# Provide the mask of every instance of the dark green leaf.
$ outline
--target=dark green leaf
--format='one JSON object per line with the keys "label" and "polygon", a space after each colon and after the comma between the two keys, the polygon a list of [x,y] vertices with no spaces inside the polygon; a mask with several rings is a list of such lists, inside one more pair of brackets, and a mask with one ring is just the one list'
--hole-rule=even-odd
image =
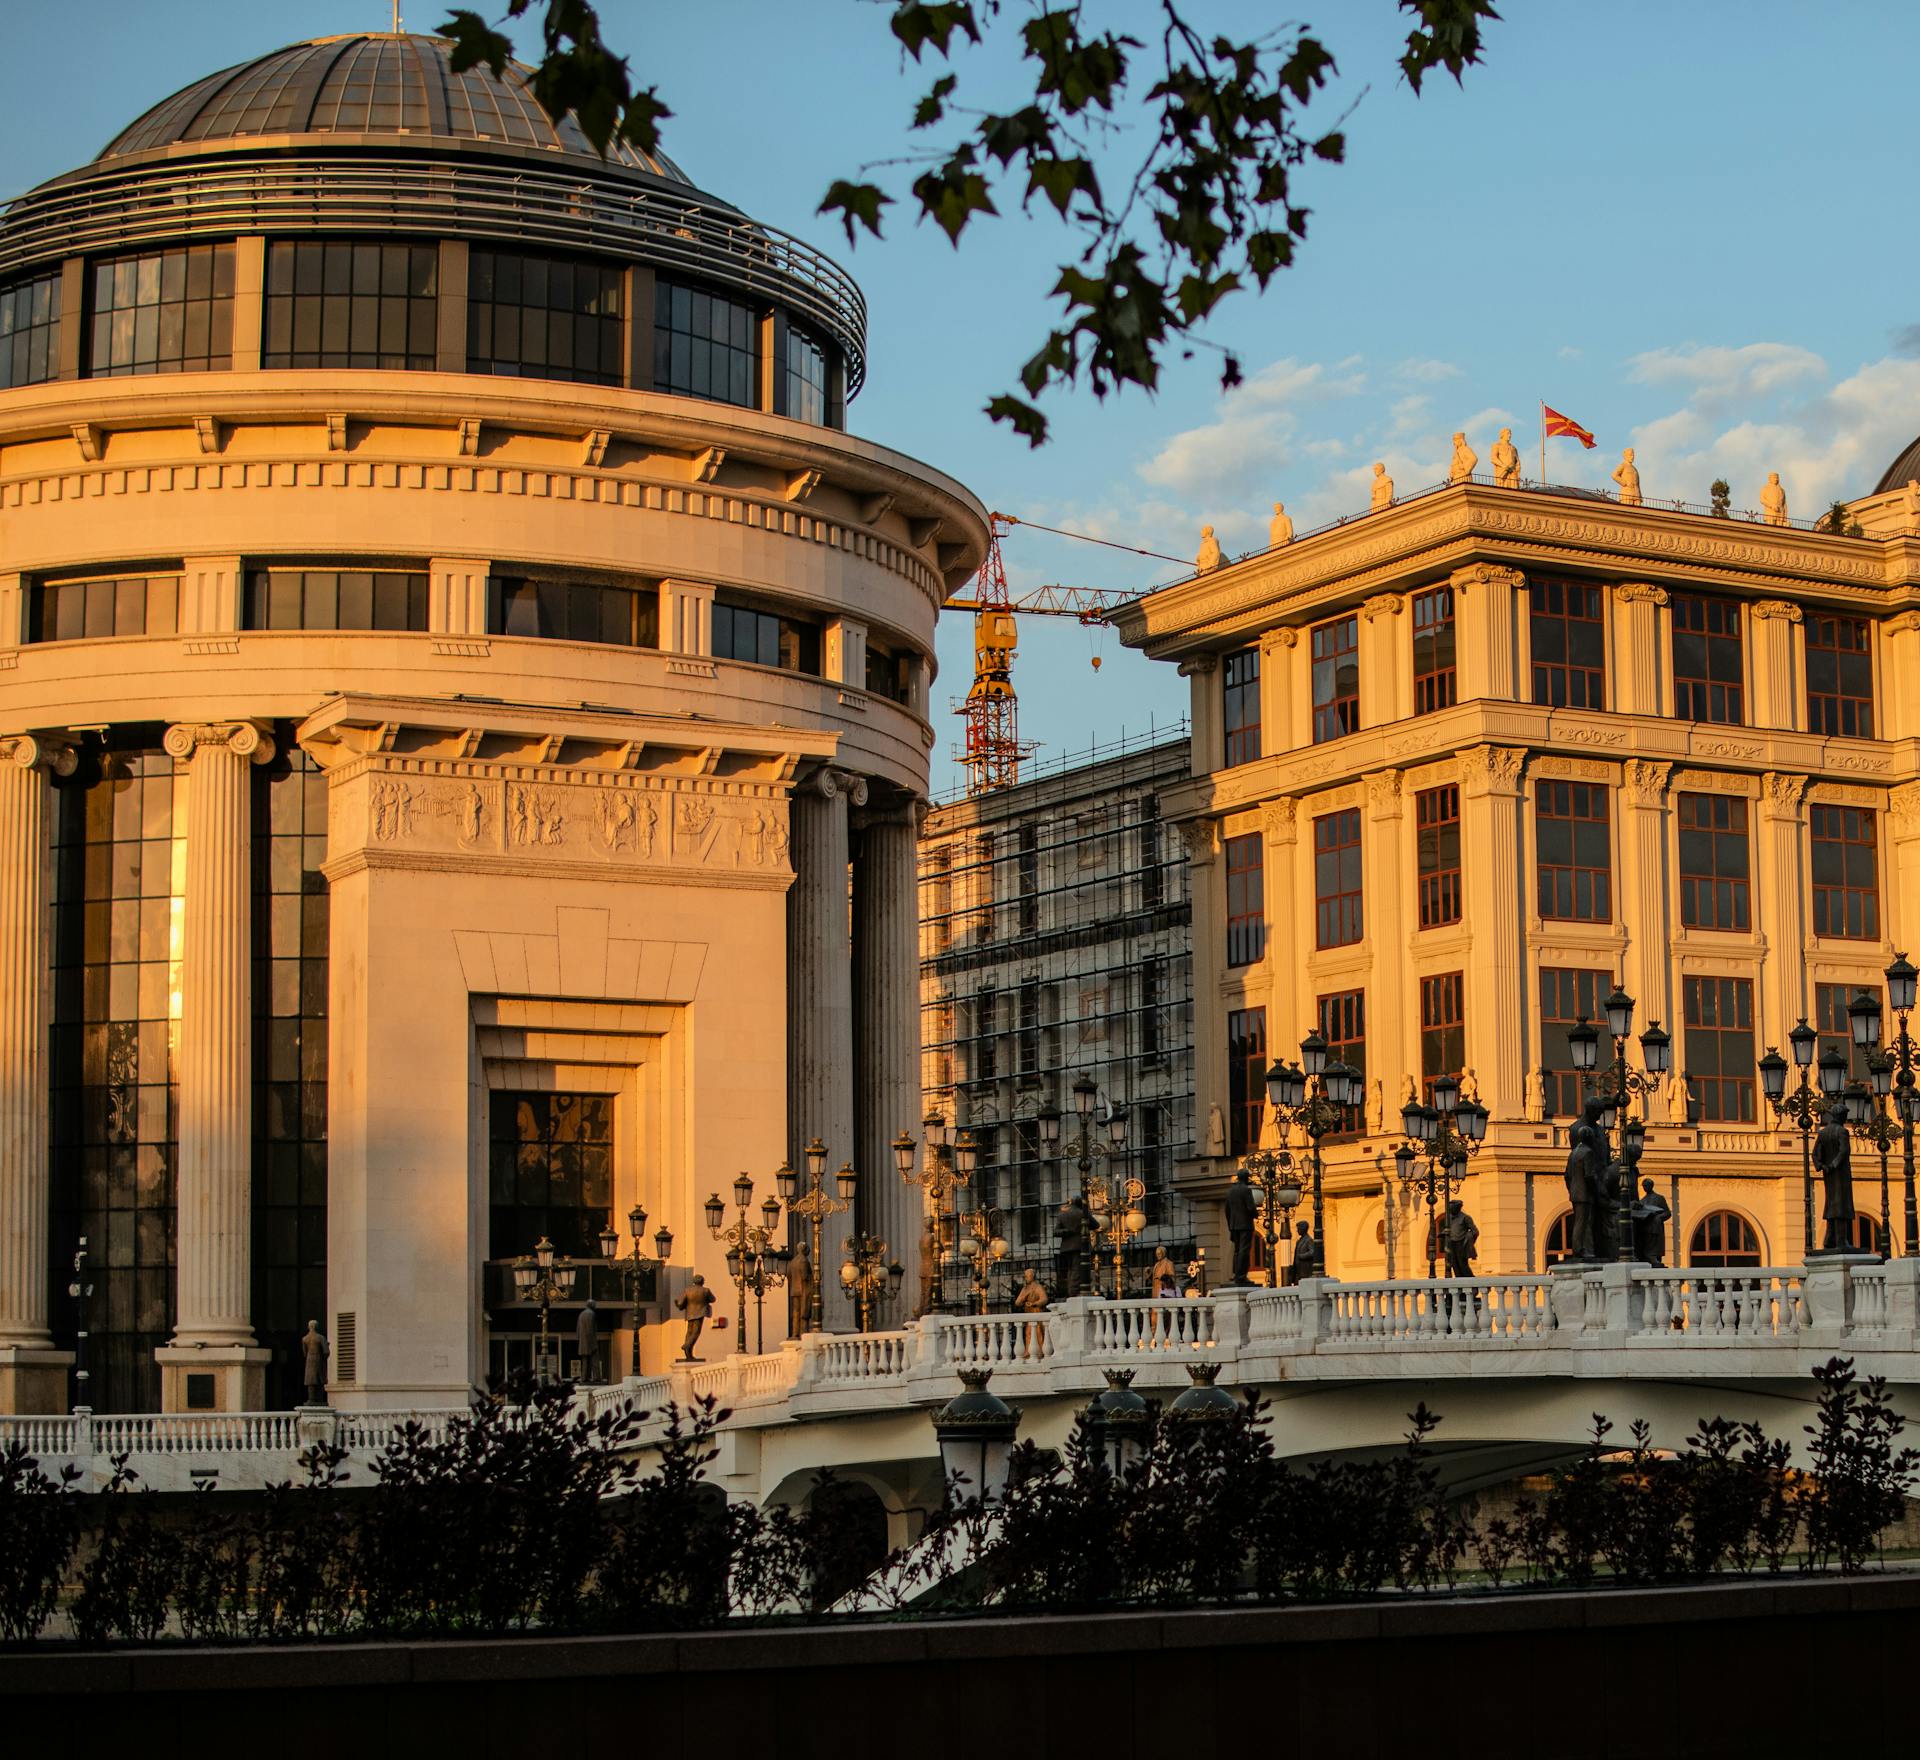
{"label": "dark green leaf", "polygon": [[881,206],[894,200],[876,185],[836,180],[829,188],[817,212],[825,215],[838,209],[850,246],[856,243],[855,225],[863,226],[876,238],[881,236],[880,213]]}

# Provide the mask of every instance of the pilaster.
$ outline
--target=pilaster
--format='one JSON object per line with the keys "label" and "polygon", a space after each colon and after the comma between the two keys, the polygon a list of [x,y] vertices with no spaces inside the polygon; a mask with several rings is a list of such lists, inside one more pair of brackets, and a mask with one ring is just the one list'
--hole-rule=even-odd
{"label": "pilaster", "polygon": [[1523,981],[1526,969],[1522,901],[1528,878],[1522,864],[1525,749],[1483,745],[1460,752],[1463,915],[1474,936],[1466,975],[1465,1036],[1468,1065],[1475,1073],[1481,1101],[1499,1121],[1524,1117],[1527,1025],[1533,1009]]}
{"label": "pilaster", "polygon": [[1265,906],[1267,918],[1266,957],[1269,985],[1269,1043],[1286,1044],[1304,1018],[1299,986],[1304,927],[1300,911],[1297,873],[1298,801],[1290,796],[1268,801],[1262,810]]}
{"label": "pilaster", "polygon": [[435,356],[436,371],[447,373],[465,372],[468,366],[470,257],[467,240],[443,239],[438,245]]}
{"label": "pilaster", "polygon": [[1608,706],[1617,712],[1661,717],[1670,713],[1670,599],[1666,588],[1654,584],[1629,582],[1616,585],[1612,596],[1613,636],[1610,652]]}
{"label": "pilaster", "polygon": [[1358,659],[1360,680],[1359,725],[1364,728],[1404,719],[1412,714],[1411,655],[1409,624],[1404,620],[1405,595],[1389,592],[1370,596],[1361,607],[1358,634]]}
{"label": "pilaster", "polygon": [[1520,596],[1526,581],[1520,570],[1487,564],[1474,564],[1455,570],[1448,578],[1454,597],[1458,698],[1463,701],[1481,698],[1516,700],[1522,697],[1517,661]]}
{"label": "pilaster", "polygon": [[166,752],[189,767],[180,1023],[178,1044],[177,1317],[173,1341],[159,1352],[165,1410],[182,1410],[199,1403],[194,1383],[202,1373],[214,1377],[215,1410],[259,1410],[268,1353],[256,1347],[250,1319],[252,1106],[251,913],[251,767],[271,760],[274,742],[251,722],[172,725],[163,738]]}
{"label": "pilaster", "polygon": [[[854,846],[852,915],[854,1030],[857,1058],[857,1166],[862,1176],[858,1224],[887,1241],[890,1256],[905,1262],[920,1232],[921,1194],[898,1177],[890,1143],[903,1131],[916,1135],[922,1106],[919,1078],[920,1034],[915,808],[911,803],[862,815]],[[828,1268],[837,1277],[837,1259]]]}
{"label": "pilaster", "polygon": [[[1402,1027],[1410,1015],[1417,1019],[1417,987],[1408,969],[1407,924],[1402,915],[1401,869],[1404,865],[1402,773],[1390,768],[1366,776],[1367,806],[1363,869],[1367,936],[1372,952],[1367,992],[1366,1118],[1384,1117],[1384,1101],[1403,1092],[1406,1035]],[[1375,1106],[1375,1090],[1381,1094],[1383,1105]]]}
{"label": "pilaster", "polygon": [[1751,605],[1749,626],[1753,633],[1751,671],[1753,686],[1749,725],[1790,730],[1801,724],[1803,703],[1801,637],[1804,616],[1799,606],[1783,600],[1762,600]]}
{"label": "pilaster", "polygon": [[0,572],[0,654],[15,649],[25,641],[27,635],[26,618],[26,595],[24,577],[16,572]]}
{"label": "pilaster", "polygon": [[843,685],[864,689],[866,683],[867,625],[858,620],[841,617],[829,620],[824,631],[823,662],[825,676]]}
{"label": "pilaster", "polygon": [[1619,913],[1628,935],[1629,983],[1639,1005],[1639,1019],[1643,1028],[1657,1020],[1672,1031],[1671,950],[1670,927],[1672,920],[1668,871],[1668,814],[1672,763],[1633,759],[1624,768],[1622,832],[1622,884]]}
{"label": "pilaster", "polygon": [[1890,791],[1886,816],[1891,853],[1887,877],[1891,906],[1888,916],[1889,938],[1896,947],[1907,948],[1920,943],[1920,783],[1910,783]]}
{"label": "pilaster", "polygon": [[264,311],[266,240],[262,234],[240,236],[234,244],[234,287],[231,367],[235,371],[254,371],[260,368],[262,360],[262,319]]}
{"label": "pilaster", "polygon": [[0,1412],[64,1410],[69,1353],[55,1351],[49,1328],[49,1223],[48,1046],[51,1020],[49,923],[51,802],[48,776],[72,774],[76,754],[63,742],[27,736],[0,739]]}
{"label": "pilaster", "polygon": [[[830,1184],[832,1169],[858,1155],[851,1074],[854,1067],[852,964],[849,924],[849,807],[866,803],[865,778],[824,767],[792,793],[791,805],[791,855],[796,877],[788,895],[788,1161],[804,1171],[806,1144],[817,1138],[827,1147]],[[826,1219],[817,1272],[828,1308],[841,1300],[837,1275],[851,1219],[845,1213]],[[882,1169],[862,1169],[870,1188],[883,1176],[897,1181],[890,1155]]]}
{"label": "pilaster", "polygon": [[1221,697],[1221,676],[1217,656],[1210,654],[1192,655],[1178,664],[1179,675],[1190,680],[1191,774],[1202,777],[1224,767],[1223,703]]}
{"label": "pilaster", "polygon": [[712,609],[715,592],[714,585],[669,578],[660,584],[659,636],[661,647],[666,652],[692,656],[710,656],[712,652]]}
{"label": "pilaster", "polygon": [[242,559],[238,556],[191,556],[183,559],[178,631],[182,635],[236,632],[242,628]]}
{"label": "pilaster", "polygon": [[1297,701],[1303,693],[1298,689],[1299,632],[1288,625],[1264,631],[1260,637],[1260,693],[1264,752],[1279,752],[1302,741],[1295,727]]}
{"label": "pilaster", "polygon": [[1878,684],[1876,712],[1880,737],[1891,740],[1920,737],[1920,691],[1913,682],[1920,679],[1920,613],[1908,609],[1880,623],[1881,651],[1876,669]]}
{"label": "pilaster", "polygon": [[1756,1033],[1760,1045],[1785,1044],[1787,1032],[1809,1008],[1806,981],[1806,865],[1804,835],[1804,803],[1808,777],[1768,772],[1763,777],[1759,813],[1760,834],[1755,866],[1758,893],[1753,918],[1764,927],[1764,944],[1756,1012]]}
{"label": "pilaster", "polygon": [[435,632],[484,637],[488,632],[487,594],[492,564],[482,559],[433,558],[429,564],[429,629]]}
{"label": "pilaster", "polygon": [[[1201,817],[1176,823],[1189,861],[1189,890],[1193,916],[1191,940],[1194,990],[1195,1133],[1198,1145],[1204,1149],[1210,1108],[1218,1105],[1223,1119],[1228,1116],[1229,1102],[1225,1048],[1226,1024],[1220,997],[1225,955],[1224,880],[1218,860],[1219,826],[1215,819]],[[1269,1018],[1270,1042],[1276,1026]],[[1269,924],[1269,943],[1274,932]]]}

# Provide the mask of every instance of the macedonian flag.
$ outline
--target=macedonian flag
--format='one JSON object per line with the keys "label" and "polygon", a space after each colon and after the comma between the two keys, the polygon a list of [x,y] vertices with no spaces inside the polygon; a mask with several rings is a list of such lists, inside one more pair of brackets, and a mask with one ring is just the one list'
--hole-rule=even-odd
{"label": "macedonian flag", "polygon": [[1545,438],[1562,437],[1575,438],[1587,449],[1592,449],[1596,443],[1592,434],[1570,418],[1542,404],[1544,432]]}

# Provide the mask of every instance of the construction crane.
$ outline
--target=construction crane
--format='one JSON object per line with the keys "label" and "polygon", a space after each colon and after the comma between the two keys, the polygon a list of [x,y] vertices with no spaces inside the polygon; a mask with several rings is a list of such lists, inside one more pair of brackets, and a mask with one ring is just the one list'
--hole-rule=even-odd
{"label": "construction crane", "polygon": [[970,598],[952,597],[942,608],[974,612],[974,677],[967,696],[957,711],[965,720],[964,762],[967,795],[974,796],[1017,784],[1023,758],[1031,754],[1034,742],[1021,742],[1017,728],[1017,698],[1011,676],[1017,646],[1017,615],[1072,617],[1083,625],[1106,624],[1114,610],[1138,597],[1139,593],[1048,584],[1014,599],[1008,590],[1000,539],[1010,527],[1024,524],[1058,535],[1176,562],[1180,559],[994,512],[989,515],[989,544]]}

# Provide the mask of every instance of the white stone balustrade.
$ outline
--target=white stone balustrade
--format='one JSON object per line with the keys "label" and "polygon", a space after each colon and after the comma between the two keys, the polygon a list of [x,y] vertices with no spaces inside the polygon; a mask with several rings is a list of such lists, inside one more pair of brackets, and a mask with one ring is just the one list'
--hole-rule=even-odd
{"label": "white stone balustrade", "polygon": [[[809,1335],[766,1354],[730,1356],[579,1393],[592,1417],[629,1402],[648,1415],[638,1435],[643,1445],[659,1435],[665,1405],[713,1398],[735,1430],[936,1408],[955,1392],[960,1368],[990,1368],[995,1390],[1030,1407],[1075,1408],[1104,1385],[1104,1369],[1130,1367],[1142,1392],[1165,1400],[1186,1387],[1189,1361],[1218,1362],[1222,1386],[1347,1385],[1552,1378],[1726,1384],[1743,1376],[1792,1383],[1837,1351],[1898,1386],[1920,1387],[1920,1260],[1831,1260],[1798,1266],[1719,1271],[1615,1265],[1559,1269],[1549,1275],[1353,1284],[1318,1278],[1292,1288],[1232,1290],[1182,1302],[1075,1299],[1036,1315],[933,1315],[888,1332]],[[125,1452],[146,1483],[169,1489],[208,1479],[236,1488],[296,1476],[299,1450],[323,1438],[347,1450],[349,1480],[365,1483],[371,1459],[410,1421],[442,1437],[455,1412],[342,1412],[310,1408],[295,1412],[0,1418],[0,1448],[17,1441],[53,1472],[72,1460],[90,1489],[106,1482],[111,1456]]]}

